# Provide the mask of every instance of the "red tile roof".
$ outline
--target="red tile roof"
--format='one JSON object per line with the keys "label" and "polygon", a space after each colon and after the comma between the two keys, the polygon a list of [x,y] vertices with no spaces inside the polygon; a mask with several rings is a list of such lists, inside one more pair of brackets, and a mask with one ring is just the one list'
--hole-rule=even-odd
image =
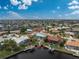
{"label": "red tile roof", "polygon": [[79,48],[79,40],[70,40],[72,41],[68,41],[64,44],[66,45],[73,46],[78,46]]}
{"label": "red tile roof", "polygon": [[33,31],[35,31],[39,32],[43,30],[42,28],[34,28]]}
{"label": "red tile roof", "polygon": [[61,41],[62,39],[60,35],[56,35],[52,36],[48,36],[47,38],[49,42],[50,40],[53,41]]}

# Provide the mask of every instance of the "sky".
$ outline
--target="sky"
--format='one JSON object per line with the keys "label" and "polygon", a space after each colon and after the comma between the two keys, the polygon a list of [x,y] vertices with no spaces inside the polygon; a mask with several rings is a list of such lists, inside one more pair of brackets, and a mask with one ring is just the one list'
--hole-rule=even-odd
{"label": "sky", "polygon": [[0,17],[1,21],[3,19],[79,19],[79,0],[0,0]]}

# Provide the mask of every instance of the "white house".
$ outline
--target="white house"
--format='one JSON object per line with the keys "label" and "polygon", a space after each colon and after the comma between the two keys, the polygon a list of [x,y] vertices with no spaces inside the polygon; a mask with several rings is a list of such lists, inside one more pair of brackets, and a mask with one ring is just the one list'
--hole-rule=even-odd
{"label": "white house", "polygon": [[25,36],[17,37],[12,37],[12,40],[15,40],[17,44],[27,44],[27,42],[29,38],[27,35],[23,35]]}
{"label": "white house", "polygon": [[27,42],[29,38],[27,35],[24,35],[20,36],[16,34],[17,35],[8,34],[10,35],[3,35],[6,37],[0,36],[0,42],[8,39],[9,40],[10,39],[14,40],[17,44],[27,44]]}
{"label": "white house", "polygon": [[65,34],[70,35],[76,35],[72,32],[65,32]]}
{"label": "white house", "polygon": [[34,30],[30,29],[27,29],[27,32],[32,32]]}

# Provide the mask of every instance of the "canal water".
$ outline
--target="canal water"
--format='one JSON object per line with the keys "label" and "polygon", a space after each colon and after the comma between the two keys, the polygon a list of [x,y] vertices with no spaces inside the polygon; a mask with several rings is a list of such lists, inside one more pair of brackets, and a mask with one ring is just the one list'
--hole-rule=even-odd
{"label": "canal water", "polygon": [[6,59],[79,59],[79,58],[74,56],[63,53],[57,52],[55,50],[54,54],[53,52],[49,52],[49,50],[47,49],[34,49],[36,50],[31,50],[20,53],[15,55],[8,58]]}

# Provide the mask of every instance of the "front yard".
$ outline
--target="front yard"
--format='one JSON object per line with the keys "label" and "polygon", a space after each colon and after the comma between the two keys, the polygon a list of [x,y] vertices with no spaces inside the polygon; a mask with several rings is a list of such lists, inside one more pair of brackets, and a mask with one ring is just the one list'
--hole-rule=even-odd
{"label": "front yard", "polygon": [[7,51],[5,50],[1,50],[0,53],[0,59],[5,57],[6,56],[10,55],[16,52]]}

